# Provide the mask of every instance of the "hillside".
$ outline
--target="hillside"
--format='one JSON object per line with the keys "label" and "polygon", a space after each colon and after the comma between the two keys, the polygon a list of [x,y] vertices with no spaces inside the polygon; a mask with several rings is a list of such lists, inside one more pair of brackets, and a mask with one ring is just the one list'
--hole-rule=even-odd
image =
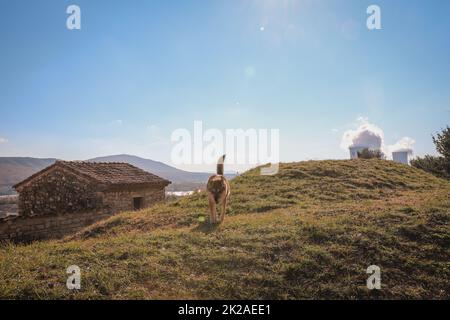
{"label": "hillside", "polygon": [[[450,287],[450,183],[408,166],[380,160],[313,161],[281,164],[281,171],[275,176],[260,176],[256,168],[232,180],[231,204],[224,223],[216,228],[199,221],[198,216],[207,214],[206,194],[200,193],[138,212],[122,213],[60,241],[46,241],[25,245],[4,244],[0,249],[0,298],[66,299],[110,298],[185,299],[310,299],[423,298],[450,299]],[[66,289],[66,267],[78,264],[82,273],[82,289],[77,292]],[[370,291],[366,288],[366,268],[373,263],[381,268],[382,289]]]}

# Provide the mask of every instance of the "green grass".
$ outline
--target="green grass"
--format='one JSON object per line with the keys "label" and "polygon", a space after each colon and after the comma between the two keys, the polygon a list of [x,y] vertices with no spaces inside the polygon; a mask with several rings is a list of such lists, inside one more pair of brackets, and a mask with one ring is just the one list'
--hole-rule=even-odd
{"label": "green grass", "polygon": [[[232,180],[231,203],[224,224],[212,228],[208,222],[199,222],[198,217],[208,213],[206,195],[202,193],[138,212],[121,213],[62,240],[37,242],[27,245],[4,244],[0,249],[0,298],[17,299],[220,299],[370,299],[375,298],[416,299],[423,298],[450,299],[450,183],[414,168],[382,160],[359,160],[355,161],[313,161],[281,164],[280,173],[275,176],[260,176],[256,169]],[[66,267],[77,264],[82,270],[82,289],[76,292],[66,289]],[[366,268],[373,263],[381,268],[382,289],[370,291],[366,287]]]}

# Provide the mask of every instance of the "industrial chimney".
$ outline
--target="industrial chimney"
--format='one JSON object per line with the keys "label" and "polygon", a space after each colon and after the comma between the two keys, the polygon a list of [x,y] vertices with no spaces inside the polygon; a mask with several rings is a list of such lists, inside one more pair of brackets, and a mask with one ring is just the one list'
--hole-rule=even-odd
{"label": "industrial chimney", "polygon": [[392,152],[393,161],[396,162],[405,164],[409,164],[409,154],[412,152],[409,150],[401,150],[403,151],[398,151]]}

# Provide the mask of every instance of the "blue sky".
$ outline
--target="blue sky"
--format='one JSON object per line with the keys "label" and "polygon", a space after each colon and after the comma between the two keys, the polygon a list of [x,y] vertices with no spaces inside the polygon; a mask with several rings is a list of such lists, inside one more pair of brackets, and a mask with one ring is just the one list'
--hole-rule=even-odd
{"label": "blue sky", "polygon": [[[280,160],[347,158],[349,153],[339,146],[345,130],[356,129],[358,117],[365,117],[384,131],[386,143],[391,145],[404,136],[415,139],[414,154],[435,153],[430,135],[449,124],[450,114],[450,18],[450,2],[443,0],[426,1],[334,0],[294,0],[128,1],[12,1],[0,0],[0,156],[55,157],[65,159],[84,159],[109,154],[128,153],[170,163],[170,134],[179,127],[192,130],[194,120],[201,120],[206,128],[280,128]],[[372,4],[380,5],[382,15],[382,30],[369,31],[366,27],[366,8]],[[82,30],[66,29],[66,8],[71,4],[79,4],[82,14]]]}

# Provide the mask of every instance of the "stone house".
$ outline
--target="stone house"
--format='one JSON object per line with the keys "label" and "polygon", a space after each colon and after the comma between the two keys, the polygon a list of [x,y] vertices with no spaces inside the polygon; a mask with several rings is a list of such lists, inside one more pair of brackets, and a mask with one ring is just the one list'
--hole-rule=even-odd
{"label": "stone house", "polygon": [[19,194],[18,206],[19,210],[19,216],[39,216],[59,214],[67,214],[81,212],[103,212],[114,213],[122,211],[136,210],[148,207],[157,202],[164,200],[165,196],[165,187],[171,182],[127,163],[103,163],[68,161],[56,161],[54,164],[33,175],[14,186]]}

